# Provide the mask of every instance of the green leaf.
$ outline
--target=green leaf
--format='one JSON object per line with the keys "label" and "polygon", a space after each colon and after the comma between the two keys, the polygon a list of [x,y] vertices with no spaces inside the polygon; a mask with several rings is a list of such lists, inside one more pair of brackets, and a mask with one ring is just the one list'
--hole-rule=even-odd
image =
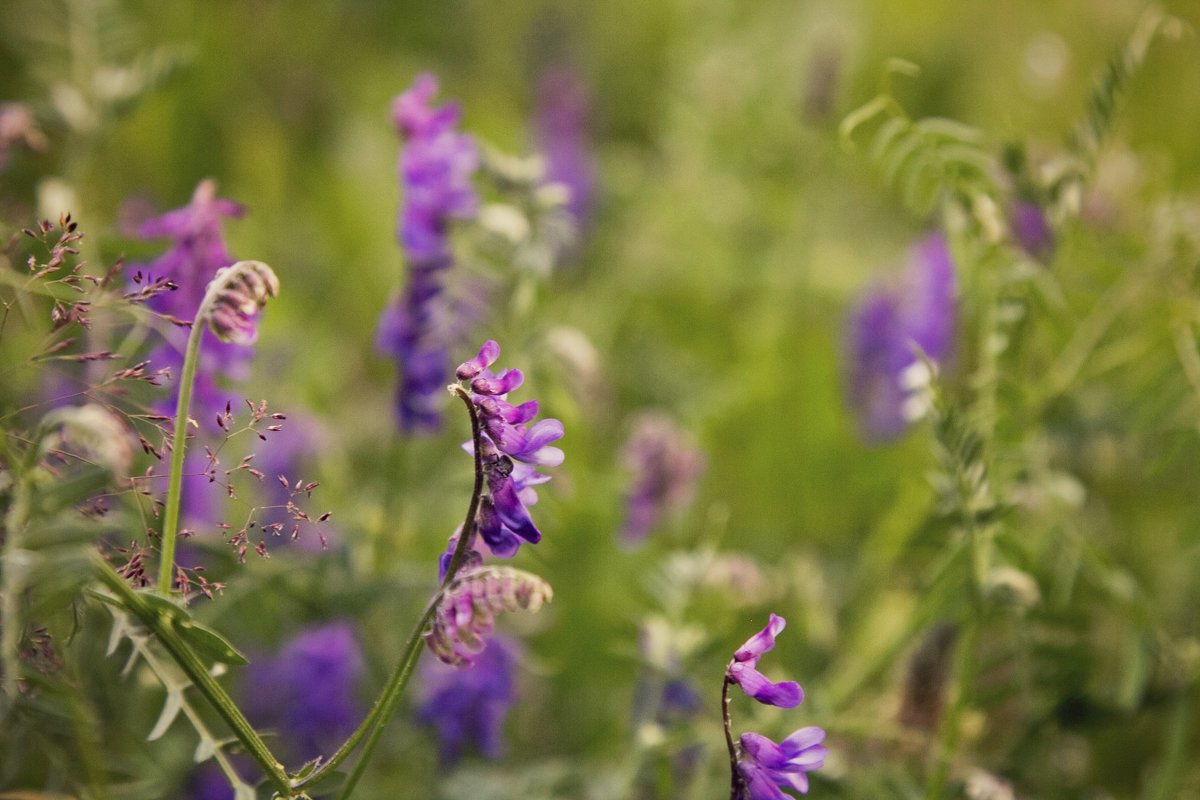
{"label": "green leaf", "polygon": [[177,622],[177,629],[184,640],[199,654],[219,663],[242,666],[249,663],[248,659],[222,635],[211,628],[195,621]]}
{"label": "green leaf", "polygon": [[200,656],[216,662],[233,665],[245,665],[249,663],[247,658],[222,635],[213,629],[192,619],[188,611],[170,599],[150,591],[142,591],[137,594],[153,610],[170,619],[182,639]]}

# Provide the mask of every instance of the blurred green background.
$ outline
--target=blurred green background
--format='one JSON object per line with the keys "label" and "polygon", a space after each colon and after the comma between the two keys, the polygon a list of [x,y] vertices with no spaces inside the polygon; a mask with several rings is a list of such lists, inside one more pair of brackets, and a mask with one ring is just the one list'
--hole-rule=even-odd
{"label": "blurred green background", "polygon": [[[640,621],[661,599],[651,587],[667,555],[709,547],[751,555],[769,576],[761,603],[697,599],[686,613],[708,633],[690,668],[709,698],[696,738],[706,746],[708,783],[694,796],[721,796],[722,746],[715,694],[727,655],[775,610],[792,621],[775,663],[810,696],[797,714],[758,713],[763,732],[784,733],[802,723],[827,726],[834,755],[813,796],[918,797],[924,752],[892,730],[904,659],[920,628],[951,614],[952,602],[920,616],[944,532],[932,521],[928,430],[879,447],[863,444],[845,402],[842,352],[849,306],[865,286],[900,269],[908,245],[940,221],[911,211],[864,154],[838,141],[840,119],[876,94],[889,57],[920,65],[918,76],[892,78],[896,96],[913,117],[946,116],[981,129],[994,152],[1019,142],[1035,157],[1060,151],[1103,64],[1124,46],[1146,4],[1129,0],[1087,2],[882,0],[875,2],[287,2],[7,2],[0,16],[0,98],[32,105],[51,142],[46,152],[16,154],[3,176],[3,219],[14,229],[59,211],[44,179],[62,179],[96,260],[151,258],[158,249],[121,233],[130,199],[159,210],[181,206],[206,176],[249,211],[226,228],[232,253],[272,264],[284,289],[267,314],[246,396],[321,418],[330,437],[313,478],[337,524],[340,545],[316,563],[284,556],[227,572],[231,588],[212,613],[238,642],[272,645],[302,620],[352,615],[369,645],[369,695],[432,585],[432,566],[467,502],[469,461],[457,451],[465,420],[430,440],[398,441],[390,412],[394,367],[372,347],[377,317],[405,274],[395,239],[397,138],[388,114],[391,100],[425,70],[441,77],[441,96],[462,102],[465,130],[507,152],[532,153],[537,77],[555,65],[574,68],[591,97],[589,132],[599,175],[596,217],[576,257],[539,286],[531,312],[500,314],[474,337],[500,340],[503,364],[528,369],[525,393],[566,424],[566,460],[535,511],[546,540],[519,560],[556,586],[556,602],[529,626],[531,658],[510,732],[510,758],[496,774],[472,765],[438,783],[450,797],[483,773],[491,786],[477,796],[619,796],[607,777],[635,746],[642,764],[656,763],[631,726]],[[1095,353],[1054,404],[1037,405],[1049,366],[1102,295],[1150,251],[1146,225],[1155,204],[1200,190],[1200,53],[1194,36],[1156,42],[1123,96],[1094,184],[1099,212],[1063,225],[1053,269],[1063,305],[1033,303],[1032,344],[1008,363],[999,432],[1015,485],[1045,487],[1062,478],[1085,491],[1082,507],[1049,512],[1033,503],[1005,522],[1009,560],[1036,575],[1045,602],[1030,620],[993,622],[994,697],[982,691],[965,726],[976,764],[1010,777],[1022,797],[1181,797],[1198,795],[1193,693],[1177,703],[1174,654],[1197,645],[1197,400],[1174,354],[1162,309],[1190,299],[1191,283],[1143,286],[1104,329]],[[664,408],[698,436],[710,464],[693,509],[634,554],[616,546],[624,479],[616,458],[636,411]],[[427,735],[395,727],[364,797],[417,796],[437,770]],[[112,65],[162,66],[160,79],[126,108],[65,122],[63,84],[96,93],[125,79]],[[565,327],[578,330],[599,356],[597,376],[582,376],[557,355]],[[180,731],[162,747],[164,786],[185,771],[189,739]],[[620,796],[672,796],[648,766]],[[1035,699],[1007,722],[1000,703],[1019,684]],[[974,347],[966,343],[950,381],[965,386]],[[1164,8],[1196,26],[1198,5],[1180,0]],[[1124,605],[1108,591],[1104,576],[1134,587]],[[1082,569],[1079,588],[1064,588],[1054,576]],[[561,769],[583,776],[553,787]],[[1182,762],[1170,784],[1155,776]]]}

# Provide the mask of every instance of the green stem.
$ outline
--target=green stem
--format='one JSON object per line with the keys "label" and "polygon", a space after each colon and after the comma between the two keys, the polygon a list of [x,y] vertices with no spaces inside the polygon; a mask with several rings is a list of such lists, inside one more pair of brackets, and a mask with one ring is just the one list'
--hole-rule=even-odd
{"label": "green stem", "polygon": [[981,624],[979,617],[973,616],[968,621],[959,648],[956,669],[958,678],[954,702],[948,711],[941,727],[938,748],[937,761],[933,768],[926,786],[925,799],[930,800],[940,800],[944,795],[944,791],[960,736],[962,719],[971,698],[976,668],[976,645]]}
{"label": "green stem", "polygon": [[192,324],[186,346],[172,434],[170,467],[162,533],[159,574],[157,591],[167,597],[172,593],[175,566],[174,559],[181,504],[182,477],[191,399],[199,360],[200,349],[206,322],[220,293],[246,270],[253,269],[256,262],[237,262],[209,284]]}
{"label": "green stem", "polygon": [[[12,500],[0,531],[0,564],[4,568],[0,574],[0,666],[3,670],[0,686],[8,684],[9,695],[15,698],[20,677],[19,647],[24,625],[19,624],[20,610],[20,596],[24,590],[24,570],[15,567],[23,555],[20,545],[20,535],[28,520],[32,500],[30,486],[30,474],[41,452],[38,445],[29,446],[24,453],[20,453],[9,444],[7,431],[0,429],[0,456],[13,478]],[[40,441],[44,432],[40,424],[32,440]]]}
{"label": "green stem", "polygon": [[423,634],[439,605],[445,590],[465,562],[473,536],[473,528],[483,489],[484,474],[482,461],[481,428],[477,410],[467,391],[458,385],[451,385],[450,391],[464,401],[471,421],[475,471],[473,490],[459,538],[444,578],[437,592],[428,603],[406,641],[399,660],[369,714],[337,751],[325,762],[304,778],[292,783],[295,790],[315,785],[328,778],[334,769],[350,755],[365,736],[366,740],[362,753],[354,769],[339,793],[339,798],[348,798],[364,771],[387,723],[393,714],[418,658]]}
{"label": "green stem", "polygon": [[233,700],[186,643],[179,637],[170,620],[156,612],[131,588],[102,556],[96,553],[93,560],[99,578],[119,599],[122,606],[133,614],[163,645],[173,659],[230,728],[245,750],[264,771],[277,792],[283,797],[295,796],[284,767],[275,757]]}

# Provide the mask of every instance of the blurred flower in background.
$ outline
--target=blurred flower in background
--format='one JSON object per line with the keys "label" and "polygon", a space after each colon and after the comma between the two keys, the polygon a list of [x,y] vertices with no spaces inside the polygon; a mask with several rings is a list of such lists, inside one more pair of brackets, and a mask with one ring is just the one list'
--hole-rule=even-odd
{"label": "blurred flower in background", "polygon": [[450,380],[450,333],[457,327],[455,305],[445,300],[445,273],[454,263],[448,227],[451,220],[469,218],[478,211],[478,199],[470,180],[480,161],[474,139],[457,131],[460,115],[457,104],[431,105],[439,86],[433,74],[419,75],[412,88],[397,97],[392,108],[394,122],[404,142],[399,165],[404,198],[396,233],[408,265],[408,280],[403,292],[390,303],[380,319],[376,339],[377,350],[394,358],[400,373],[396,397],[397,422],[404,433],[439,428],[444,385]]}
{"label": "blurred flower in background", "polygon": [[[145,220],[136,225],[137,236],[146,239],[167,238],[170,243],[166,251],[155,260],[131,272],[144,285],[167,280],[177,288],[156,293],[147,303],[154,311],[176,320],[192,321],[216,272],[234,263],[224,239],[222,227],[226,218],[241,218],[245,212],[241,204],[217,196],[215,181],[205,179],[197,186],[188,205]],[[230,405],[241,405],[241,400],[220,386],[220,379],[244,380],[253,350],[250,346],[221,342],[209,331],[204,332],[193,391],[190,416],[201,423],[201,431]],[[216,522],[220,516],[218,507],[227,493],[223,483],[209,479],[210,461],[202,446],[191,445],[185,459],[181,514],[189,526]],[[156,369],[170,367],[171,394],[159,404],[159,414],[174,415],[189,328],[173,327],[165,333],[167,339],[150,353],[150,364]]]}
{"label": "blurred flower in background", "polygon": [[906,372],[918,362],[918,350],[934,363],[941,363],[951,354],[956,320],[954,267],[944,235],[936,233],[928,236],[911,251],[907,267],[896,286],[873,288],[860,299],[851,316],[848,340],[849,403],[857,418],[864,437],[871,442],[885,441],[899,436],[923,410],[916,405],[914,388],[906,384]]}
{"label": "blurred flower in background", "polygon": [[1054,234],[1043,210],[1037,203],[1027,200],[1018,200],[1011,208],[1010,221],[1013,237],[1022,250],[1042,262],[1047,262],[1053,254],[1055,246]]}
{"label": "blurred flower in background", "polygon": [[469,745],[488,758],[500,758],[505,751],[501,737],[504,721],[515,700],[515,671],[520,651],[516,642],[502,635],[494,635],[470,667],[454,667],[435,659],[426,659],[420,673],[420,699],[415,713],[418,723],[433,729],[438,736],[440,758],[444,765],[456,764]]}
{"label": "blurred flower in background", "polygon": [[354,728],[360,716],[358,690],[364,667],[360,644],[348,622],[333,622],[304,628],[285,642],[275,656],[256,659],[249,666],[242,693],[248,715],[258,726],[277,729],[284,752],[297,761],[310,760],[337,747]]}
{"label": "blurred flower in background", "polygon": [[637,418],[631,436],[621,450],[621,460],[631,476],[625,500],[625,519],[620,532],[621,541],[628,546],[635,546],[643,542],[649,533],[663,521],[664,516],[682,514],[693,501],[696,482],[705,469],[706,461],[693,437],[664,414],[646,413]]}
{"label": "blurred flower in background", "polygon": [[545,160],[545,181],[565,186],[569,194],[567,209],[580,236],[585,233],[591,222],[595,197],[596,174],[591,142],[588,135],[589,101],[587,90],[575,71],[565,66],[556,66],[545,71],[538,82],[536,117],[536,146]]}

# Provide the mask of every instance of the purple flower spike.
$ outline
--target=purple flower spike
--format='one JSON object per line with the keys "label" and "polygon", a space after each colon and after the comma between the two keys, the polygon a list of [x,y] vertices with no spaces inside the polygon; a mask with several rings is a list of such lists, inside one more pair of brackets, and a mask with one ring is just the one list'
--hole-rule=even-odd
{"label": "purple flower spike", "polygon": [[[174,291],[162,292],[151,298],[147,303],[154,311],[184,320],[192,320],[205,295],[208,286],[220,269],[230,266],[234,261],[223,239],[222,226],[224,218],[239,218],[245,213],[241,205],[216,195],[216,184],[211,180],[204,180],[197,187],[188,205],[142,222],[136,230],[141,239],[166,238],[172,243],[159,258],[141,268],[149,274],[150,283],[157,279],[167,279],[177,287]],[[211,333],[205,333],[193,402],[192,418],[209,420],[222,409],[230,398],[216,387],[214,377],[241,379],[253,349],[243,345],[218,341]],[[150,356],[155,368],[170,366],[174,376],[180,375],[187,334],[186,329],[176,328],[168,333],[168,341]],[[174,409],[177,385],[163,408]]]}
{"label": "purple flower spike", "polygon": [[479,202],[470,180],[480,159],[473,139],[456,131],[460,113],[454,103],[436,107],[431,104],[438,88],[435,76],[425,74],[393,102],[393,119],[404,143],[398,171],[404,188],[404,200],[396,233],[408,261],[409,274],[406,289],[381,315],[376,340],[377,349],[395,359],[400,373],[395,409],[402,431],[433,430],[440,425],[441,392],[450,370],[449,347],[458,326],[456,318],[464,310],[445,295],[445,272],[454,264],[448,229],[452,220],[474,216]]}
{"label": "purple flower spike", "polygon": [[[477,410],[481,425],[481,453],[488,493],[481,501],[476,530],[493,555],[504,559],[515,555],[522,542],[537,543],[542,537],[527,509],[539,499],[534,487],[548,481],[549,477],[538,472],[537,466],[557,466],[565,460],[563,450],[550,444],[564,437],[563,423],[556,419],[545,419],[529,424],[540,408],[536,400],[514,405],[506,400],[507,392],[520,386],[523,376],[519,370],[503,370],[496,376],[489,368],[499,358],[500,346],[489,339],[476,357],[461,364],[456,373],[464,380],[470,380],[470,397]],[[446,554],[439,560],[443,577],[449,561]],[[457,535],[452,537],[449,552],[453,551]],[[470,453],[473,447],[469,441],[463,447]]]}
{"label": "purple flower spike", "polygon": [[793,708],[802,702],[803,692],[799,684],[791,681],[773,682],[757,671],[756,666],[762,655],[774,647],[776,636],[786,627],[786,620],[772,613],[767,626],[748,640],[742,647],[735,651],[733,659],[727,667],[726,680],[741,687],[746,694],[761,703],[784,708]]}
{"label": "purple flower spike", "polygon": [[519,650],[517,644],[504,636],[495,635],[469,668],[454,668],[435,660],[425,661],[420,674],[421,694],[416,714],[417,722],[434,729],[438,737],[440,758],[444,765],[453,765],[460,759],[466,747],[473,746],[483,756],[494,759],[502,757],[504,750],[501,735],[504,721],[515,700],[516,667]]}
{"label": "purple flower spike", "polygon": [[567,208],[577,228],[583,230],[590,221],[595,190],[595,172],[587,130],[589,104],[586,90],[574,72],[565,68],[558,68],[546,73],[539,82],[537,109],[537,145],[545,160],[545,181],[564,185],[569,193]]}
{"label": "purple flower spike", "polygon": [[705,467],[705,458],[692,438],[664,415],[645,415],[637,423],[630,438],[621,451],[623,459],[632,476],[631,485],[626,495],[626,518],[621,531],[622,542],[631,546],[641,543],[656,526],[664,515],[681,513],[692,502],[695,484]]}
{"label": "purple flower spike", "polygon": [[891,439],[901,434],[922,409],[912,402],[914,389],[904,384],[903,375],[917,360],[917,349],[934,362],[941,362],[949,356],[952,349],[955,325],[955,278],[953,262],[943,235],[933,233],[911,252],[908,268],[897,286],[872,290],[860,301],[851,318],[848,341],[849,361],[849,401],[858,418],[865,438],[874,442]]}
{"label": "purple flower spike", "polygon": [[744,733],[740,739],[742,756],[737,766],[745,784],[741,800],[788,800],[782,788],[805,795],[809,788],[807,773],[822,767],[828,751],[821,744],[825,736],[824,729],[809,726],[796,731],[779,744],[757,733]]}

